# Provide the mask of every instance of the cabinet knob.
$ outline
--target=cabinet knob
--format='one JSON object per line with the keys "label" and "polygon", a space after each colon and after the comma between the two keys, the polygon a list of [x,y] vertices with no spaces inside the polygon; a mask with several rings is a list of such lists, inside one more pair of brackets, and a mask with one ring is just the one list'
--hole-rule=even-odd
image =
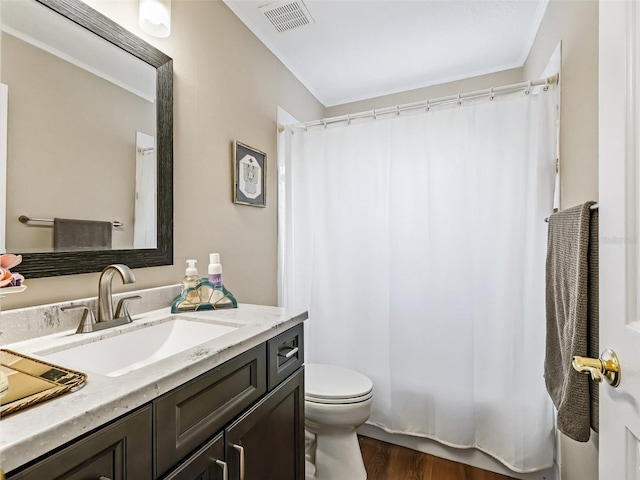
{"label": "cabinet knob", "polygon": [[233,448],[235,449],[239,452],[240,460],[240,471],[239,480],[245,480],[245,456],[244,449],[241,445],[233,444]]}
{"label": "cabinet knob", "polygon": [[227,463],[223,461],[217,459],[215,463],[222,469],[223,479],[221,480],[228,480],[228,470]]}

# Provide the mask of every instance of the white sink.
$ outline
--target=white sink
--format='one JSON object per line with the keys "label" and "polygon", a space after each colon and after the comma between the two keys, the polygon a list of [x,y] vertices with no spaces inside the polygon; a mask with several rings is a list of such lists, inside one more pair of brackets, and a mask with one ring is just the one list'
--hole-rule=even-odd
{"label": "white sink", "polygon": [[84,372],[92,372],[111,377],[116,377],[141,368],[236,330],[238,327],[223,324],[207,323],[184,319],[172,319],[172,320],[128,331],[96,341],[73,347],[53,353],[38,352],[40,356],[55,364]]}

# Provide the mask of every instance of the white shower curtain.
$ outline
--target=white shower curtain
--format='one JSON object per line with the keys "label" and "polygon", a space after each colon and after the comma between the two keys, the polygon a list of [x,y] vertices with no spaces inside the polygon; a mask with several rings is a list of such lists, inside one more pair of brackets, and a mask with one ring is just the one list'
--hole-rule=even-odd
{"label": "white shower curtain", "polygon": [[287,203],[282,206],[280,270],[282,304],[309,309],[307,361],[342,365],[362,372],[374,381],[374,408],[369,422],[388,431],[435,439],[452,446],[479,448],[518,472],[547,468],[553,464],[554,433],[553,410],[543,382],[544,337],[544,270],[546,246],[546,218],[552,210],[556,147],[556,95],[549,91],[533,95],[525,94],[419,114],[288,133],[282,188]]}

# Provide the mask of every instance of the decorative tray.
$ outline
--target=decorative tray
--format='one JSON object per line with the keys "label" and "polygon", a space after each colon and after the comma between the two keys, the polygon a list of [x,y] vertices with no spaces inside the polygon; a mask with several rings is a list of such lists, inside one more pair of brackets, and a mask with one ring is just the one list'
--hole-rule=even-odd
{"label": "decorative tray", "polygon": [[83,385],[87,378],[86,374],[72,370],[26,356],[19,353],[4,349],[0,349],[0,372],[8,381],[8,388],[0,397],[0,417],[59,395],[68,391],[75,391]]}
{"label": "decorative tray", "polygon": [[175,313],[199,311],[233,308],[237,308],[237,302],[232,293],[227,290],[224,286],[217,286],[206,279],[200,279],[195,287],[189,288],[176,297],[171,307],[171,313]]}

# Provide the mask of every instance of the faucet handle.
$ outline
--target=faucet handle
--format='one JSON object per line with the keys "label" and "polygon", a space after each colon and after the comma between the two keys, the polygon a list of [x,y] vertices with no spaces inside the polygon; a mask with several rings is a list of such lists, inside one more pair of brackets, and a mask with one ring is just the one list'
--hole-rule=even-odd
{"label": "faucet handle", "polygon": [[139,299],[142,297],[139,295],[133,295],[131,296],[127,296],[120,299],[117,305],[115,313],[115,318],[118,319],[124,317],[130,322],[132,321],[131,317],[126,305],[127,301]]}
{"label": "faucet handle", "polygon": [[80,323],[75,333],[85,333],[93,331],[93,326],[96,322],[94,314],[92,310],[86,305],[73,305],[71,306],[61,307],[61,311],[75,310],[80,309],[84,310],[82,316]]}

